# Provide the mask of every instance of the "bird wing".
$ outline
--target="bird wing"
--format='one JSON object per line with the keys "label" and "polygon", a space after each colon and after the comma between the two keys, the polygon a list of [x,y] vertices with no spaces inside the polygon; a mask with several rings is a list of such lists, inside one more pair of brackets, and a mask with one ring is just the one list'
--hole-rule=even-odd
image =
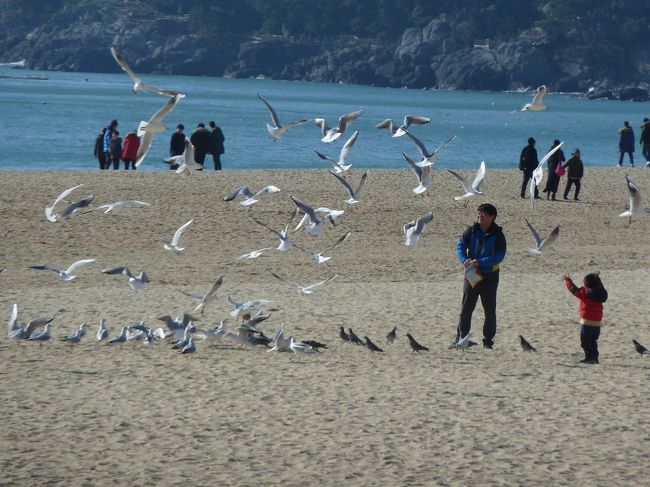
{"label": "bird wing", "polygon": [[446,170],[453,175],[454,175],[461,184],[465,192],[468,193],[472,192],[472,188],[464,177],[452,170],[448,169]]}
{"label": "bird wing", "polygon": [[253,193],[252,192],[248,186],[242,186],[235,189],[230,193],[224,197],[224,201],[230,201],[234,200],[237,196],[242,195],[246,196],[248,198],[253,197]]}
{"label": "bird wing", "polygon": [[220,276],[213,284],[212,286],[206,295],[204,299],[204,301],[209,301],[207,300],[213,299],[212,298],[223,283],[223,276]]}
{"label": "bird wing", "polygon": [[72,263],[66,271],[64,271],[66,274],[70,274],[76,270],[78,268],[82,266],[90,263],[95,262],[95,259],[83,259]]}
{"label": "bird wing", "polygon": [[80,187],[84,185],[82,184],[81,184],[68,189],[64,191],[57,197],[52,205],[52,209],[53,208],[59,203],[64,200],[64,198],[68,196],[71,192]]}
{"label": "bird wing", "polygon": [[281,191],[278,187],[271,185],[270,185],[263,188],[256,192],[253,196],[254,199],[263,193],[276,193]]}
{"label": "bird wing", "polygon": [[110,48],[111,53],[116,61],[123,71],[125,71],[133,81],[139,84],[143,84],[141,80],[132,70],[124,57],[114,46]]}
{"label": "bird wing", "polygon": [[419,181],[421,182],[423,172],[423,168],[420,167],[416,165],[414,161],[407,155],[402,151],[403,156],[405,159],[411,170],[418,180]]}
{"label": "bird wing", "polygon": [[316,153],[317,156],[323,160],[326,160],[331,162],[337,166],[338,168],[338,163],[332,159],[326,156],[315,149],[311,149]]}
{"label": "bird wing", "polygon": [[267,101],[258,94],[258,96],[260,99],[266,106],[270,114],[275,127],[280,129],[281,125],[279,119],[275,111]]}
{"label": "bird wing", "polygon": [[187,222],[177,229],[174,234],[171,243],[173,246],[177,246],[179,242],[181,237],[186,230],[193,221],[193,219]]}
{"label": "bird wing", "polygon": [[563,141],[553,148],[539,161],[538,168],[544,165],[549,158],[557,151],[559,150],[564,143],[564,141]]}
{"label": "bird wing", "polygon": [[277,279],[292,287],[294,287],[299,288],[300,286],[285,279],[280,276],[272,271],[267,269],[270,274]]}
{"label": "bird wing", "polygon": [[355,198],[357,196],[358,196],[367,178],[369,171],[370,170],[366,170],[362,176],[360,181],[354,193]]}
{"label": "bird wing", "polygon": [[141,142],[136,155],[136,168],[140,165],[146,156],[152,144],[154,133],[152,132],[145,132],[141,138]]}
{"label": "bird wing", "polygon": [[375,125],[376,128],[383,129],[388,129],[392,135],[395,131],[394,124],[392,119],[386,119],[379,123],[379,124]]}
{"label": "bird wing", "polygon": [[430,212],[426,214],[417,219],[416,223],[416,227],[415,231],[419,234],[423,231],[425,225],[432,221],[432,212]]}
{"label": "bird wing", "polygon": [[327,171],[331,174],[336,177],[339,181],[346,189],[351,197],[354,197],[354,192],[350,184],[345,179],[334,172],[330,171]]}
{"label": "bird wing", "polygon": [[352,134],[352,135],[347,141],[342,148],[340,152],[339,159],[339,164],[346,164],[346,158],[350,150],[356,141],[359,134],[359,129]]}
{"label": "bird wing", "polygon": [[486,166],[484,161],[483,160],[480,164],[479,168],[476,175],[471,187],[474,191],[478,192],[482,183],[484,180],[486,172]]}
{"label": "bird wing", "polygon": [[630,176],[626,175],[626,179],[629,193],[630,207],[630,211],[632,212],[637,209],[641,209],[643,206],[642,198],[640,190],[636,184]]}
{"label": "bird wing", "polygon": [[338,126],[338,131],[344,132],[348,124],[357,119],[362,113],[362,111],[351,112],[346,114],[339,117]]}
{"label": "bird wing", "polygon": [[200,302],[203,301],[204,298],[205,297],[200,295],[187,292],[182,290],[177,290],[181,293],[187,296],[193,300],[196,301]]}
{"label": "bird wing", "polygon": [[539,246],[540,250],[551,246],[559,236],[560,227],[558,224],[552,231],[547,238],[543,240]]}
{"label": "bird wing", "polygon": [[148,122],[161,122],[164,117],[173,110],[178,102],[182,98],[179,94],[170,99],[157,111],[154,114]]}
{"label": "bird wing", "polygon": [[546,93],[547,89],[545,85],[541,85],[537,90],[536,94],[534,96],[532,103],[534,105],[541,105],[543,101],[543,98]]}
{"label": "bird wing", "polygon": [[292,195],[291,198],[297,206],[303,213],[307,214],[312,222],[317,225],[323,222],[318,218],[318,217],[313,208],[299,199]]}
{"label": "bird wing", "polygon": [[304,287],[303,290],[309,290],[317,288],[336,278],[339,274],[335,274],[335,275],[327,279]]}
{"label": "bird wing", "polygon": [[403,127],[402,125],[403,131],[406,127],[407,129],[411,124],[415,124],[419,125],[428,123],[432,120],[431,119],[427,117],[408,115],[406,115],[403,120]]}
{"label": "bird wing", "polygon": [[529,223],[527,219],[525,219],[525,221],[527,225],[530,230],[535,241],[536,246],[539,248],[542,242],[542,240],[539,234],[535,228]]}
{"label": "bird wing", "polygon": [[12,311],[8,323],[8,330],[9,334],[18,328],[19,326],[17,321],[18,313],[17,303],[13,303]]}
{"label": "bird wing", "polygon": [[116,274],[121,274],[125,275],[130,278],[133,277],[128,267],[124,266],[121,266],[117,267],[104,269],[100,272],[113,275]]}
{"label": "bird wing", "polygon": [[58,273],[62,271],[48,264],[37,264],[35,265],[29,266],[30,268],[38,270],[48,270],[53,271]]}
{"label": "bird wing", "polygon": [[262,222],[256,219],[251,217],[251,220],[267,229],[268,230],[278,237],[281,240],[285,240],[283,239],[287,238],[278,231],[274,229]]}
{"label": "bird wing", "polygon": [[329,251],[333,249],[339,245],[351,236],[351,232],[348,231],[343,235],[333,244],[321,252],[320,253],[320,254],[324,254]]}
{"label": "bird wing", "polygon": [[433,154],[437,154],[442,150],[447,147],[450,143],[454,141],[457,137],[455,134],[454,136],[453,136],[445,141],[439,146],[434,150]]}
{"label": "bird wing", "polygon": [[325,135],[330,129],[325,120],[326,119],[320,118],[315,118],[317,119],[313,119],[313,121],[321,130],[321,134],[324,138]]}
{"label": "bird wing", "polygon": [[420,140],[409,132],[406,132],[406,134],[414,143],[417,147],[423,158],[424,159],[428,157],[430,157],[426,148]]}

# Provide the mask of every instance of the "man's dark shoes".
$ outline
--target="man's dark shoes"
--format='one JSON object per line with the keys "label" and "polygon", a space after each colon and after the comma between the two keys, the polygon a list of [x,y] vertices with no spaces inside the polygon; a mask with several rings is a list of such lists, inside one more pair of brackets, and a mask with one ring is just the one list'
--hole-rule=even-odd
{"label": "man's dark shoes", "polygon": [[493,344],[495,343],[491,340],[483,338],[483,348],[488,349],[493,349]]}
{"label": "man's dark shoes", "polygon": [[586,358],[582,360],[578,363],[591,364],[599,364],[599,363],[598,359],[588,359]]}

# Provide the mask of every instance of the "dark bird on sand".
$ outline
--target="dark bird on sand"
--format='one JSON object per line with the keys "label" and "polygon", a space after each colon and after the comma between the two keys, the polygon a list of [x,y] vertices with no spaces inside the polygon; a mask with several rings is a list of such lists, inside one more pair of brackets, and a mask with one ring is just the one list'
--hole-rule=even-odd
{"label": "dark bird on sand", "polygon": [[525,352],[536,352],[537,350],[521,335],[519,335],[521,348]]}
{"label": "dark bird on sand", "polygon": [[319,352],[319,349],[322,348],[326,349],[328,348],[326,344],[322,343],[315,340],[302,340],[302,343],[304,343],[312,347],[315,351]]}
{"label": "dark bird on sand", "polygon": [[384,351],[375,344],[366,336],[364,336],[364,337],[366,341],[366,347],[373,352],[382,352]]}
{"label": "dark bird on sand", "polygon": [[386,338],[389,343],[393,343],[396,338],[396,331],[397,327],[396,326],[387,334]]}
{"label": "dark bird on sand", "polygon": [[409,344],[413,352],[419,353],[421,351],[428,351],[430,350],[426,347],[417,342],[413,336],[409,333],[407,333],[407,337],[409,342]]}
{"label": "dark bird on sand", "polygon": [[342,326],[340,326],[339,337],[345,342],[350,342],[350,338],[348,334],[345,331],[344,327]]}
{"label": "dark bird on sand", "polygon": [[650,354],[650,352],[647,348],[642,345],[637,341],[634,339],[633,338],[633,343],[637,352],[642,355],[649,354]]}
{"label": "dark bird on sand", "polygon": [[351,328],[348,329],[348,334],[350,342],[359,345],[364,345],[364,342],[355,334]]}

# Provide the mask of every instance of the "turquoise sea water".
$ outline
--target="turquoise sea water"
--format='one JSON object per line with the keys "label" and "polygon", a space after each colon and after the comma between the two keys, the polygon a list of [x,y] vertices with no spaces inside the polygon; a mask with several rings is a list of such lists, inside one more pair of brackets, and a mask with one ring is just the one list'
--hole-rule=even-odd
{"label": "turquoise sea water", "polygon": [[[547,94],[545,101],[549,109],[542,112],[511,112],[530,100],[533,95],[525,93],[462,92],[381,88],[365,86],[246,79],[145,75],[144,81],[156,86],[182,91],[188,95],[165,120],[169,130],[155,136],[151,150],[140,168],[146,170],[168,170],[161,160],[168,155],[169,138],[177,123],[184,123],[187,134],[199,122],[217,121],[226,136],[226,153],[222,160],[225,169],[292,168],[327,168],[327,164],[314,154],[312,147],[335,159],[344,141],[358,128],[360,135],[348,159],[357,168],[405,168],[400,149],[417,158],[417,149],[407,137],[391,138],[387,131],[375,129],[374,125],[388,117],[399,123],[405,114],[423,115],[432,118],[431,124],[413,127],[412,131],[431,151],[450,136],[459,136],[441,155],[437,167],[474,168],[484,159],[488,168],[516,168],[520,151],[529,136],[535,137],[541,158],[555,138],[565,140],[566,154],[574,147],[580,147],[586,165],[613,166],[618,160],[618,130],[624,119],[631,122],[638,140],[640,122],[644,116],[650,116],[650,104],[601,100],[593,101],[569,94]],[[132,83],[126,74],[69,73],[13,70],[4,69],[0,74],[12,76],[47,76],[48,80],[0,78],[0,112],[2,116],[2,134],[0,138],[0,169],[44,170],[49,169],[97,169],[93,154],[95,135],[112,119],[118,119],[121,136],[136,128],[140,120],[147,120],[167,101],[166,97],[149,93],[131,94]],[[282,139],[274,143],[265,130],[270,117],[265,107],[257,97],[258,92],[273,106],[282,122],[321,117],[333,127],[342,113],[363,109],[363,114],[335,144],[322,144],[317,126],[309,124],[291,129]],[[641,155],[638,149],[635,155],[640,163]]]}

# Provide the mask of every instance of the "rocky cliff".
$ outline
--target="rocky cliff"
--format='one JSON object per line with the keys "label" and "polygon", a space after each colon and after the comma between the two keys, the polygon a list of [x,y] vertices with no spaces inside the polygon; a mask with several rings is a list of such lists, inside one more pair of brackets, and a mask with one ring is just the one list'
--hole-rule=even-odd
{"label": "rocky cliff", "polygon": [[629,61],[622,72],[621,67],[588,59],[570,45],[556,45],[541,28],[524,30],[515,40],[496,42],[488,39],[479,41],[472,47],[461,46],[453,41],[453,32],[465,28],[462,21],[449,20],[443,16],[432,20],[424,28],[407,28],[397,41],[341,36],[329,39],[298,38],[290,36],[252,36],[221,42],[211,41],[209,37],[192,32],[186,16],[160,16],[152,19],[141,12],[115,4],[87,0],[64,6],[46,18],[31,23],[6,12],[0,13],[0,28],[5,34],[0,40],[0,63],[25,59],[28,67],[32,69],[96,72],[118,72],[119,68],[110,55],[109,46],[115,46],[125,55],[135,72],[146,73],[247,77],[351,83],[382,86],[471,90],[504,90],[523,89],[545,84],[553,91],[583,92],[588,96],[649,101],[650,50],[645,45],[628,54]]}

